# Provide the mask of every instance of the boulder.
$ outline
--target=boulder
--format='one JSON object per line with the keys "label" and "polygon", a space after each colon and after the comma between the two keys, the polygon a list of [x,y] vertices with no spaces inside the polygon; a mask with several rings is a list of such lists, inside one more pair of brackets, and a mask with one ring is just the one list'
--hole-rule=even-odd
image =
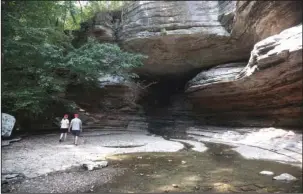
{"label": "boulder", "polygon": [[4,113],[2,113],[2,121],[1,136],[6,137],[10,137],[16,121],[15,117],[11,115]]}
{"label": "boulder", "polygon": [[204,117],[211,123],[217,123],[238,125],[273,126],[303,126],[302,97],[302,92],[303,88],[302,79],[302,24],[283,31],[279,34],[269,37],[255,44],[254,49],[252,50],[250,59],[247,65],[241,69],[241,64],[226,64],[218,66],[202,72],[188,82],[186,90],[189,98],[193,104],[196,111]]}
{"label": "boulder", "polygon": [[297,178],[287,173],[284,173],[278,176],[273,177],[274,180],[287,181],[293,181],[297,180]]}

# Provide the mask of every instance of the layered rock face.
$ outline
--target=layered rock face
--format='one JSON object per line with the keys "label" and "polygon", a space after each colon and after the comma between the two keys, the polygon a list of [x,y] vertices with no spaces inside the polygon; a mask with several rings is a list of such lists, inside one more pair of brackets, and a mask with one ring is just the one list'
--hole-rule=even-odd
{"label": "layered rock face", "polygon": [[230,33],[233,27],[233,22],[235,14],[236,5],[236,1],[220,1],[218,2],[219,8],[219,14],[218,19],[223,26],[224,26],[226,30]]}
{"label": "layered rock face", "polygon": [[[146,76],[152,79],[159,77],[164,80],[168,77],[180,80],[181,76],[190,79],[190,74],[204,70],[187,84],[186,92],[198,113],[197,118],[204,118],[211,123],[215,124],[256,125],[277,125],[294,126],[303,125],[300,119],[302,100],[302,77],[299,47],[301,39],[297,37],[296,33],[300,34],[298,27],[281,32],[302,22],[302,1],[143,1],[134,1],[126,4],[120,13],[106,15],[98,14],[89,25],[90,35],[96,37],[102,42],[109,40],[118,40],[121,46],[126,51],[142,53],[148,56],[143,67],[135,70],[142,77]],[[111,112],[115,109],[123,110],[129,110],[128,106],[122,107],[122,99],[129,87],[118,85],[110,85],[102,89],[102,104],[97,98],[98,104],[106,111]],[[179,115],[188,114],[187,110],[174,105],[175,100],[171,99],[171,108],[163,107],[155,108],[151,113],[151,118],[159,121],[155,128],[165,123],[173,123]],[[112,22],[117,18],[122,22]],[[164,115],[156,118],[157,114]]]}
{"label": "layered rock face", "polygon": [[[145,54],[150,57],[145,61],[145,66],[137,71],[141,74],[162,75],[179,75],[204,66],[222,63],[223,61],[244,59],[248,57],[242,51],[231,44],[226,43],[230,36],[218,20],[219,11],[218,2],[214,1],[207,1],[203,2],[199,1],[169,1],[165,2],[161,1],[139,1],[137,2],[132,2],[127,8],[122,16],[123,20],[123,28],[120,34],[120,38],[122,41],[122,47],[129,51],[140,52]],[[217,54],[224,51],[228,54],[220,55]]]}
{"label": "layered rock face", "polygon": [[77,86],[69,90],[69,98],[75,100],[78,105],[90,114],[81,114],[80,116],[84,123],[86,125],[98,127],[124,127],[128,126],[129,122],[136,120],[141,121],[145,119],[140,117],[143,115],[142,109],[138,103],[138,101],[144,93],[144,89],[138,84],[132,82],[128,82],[119,77],[113,77],[109,76],[100,78],[100,88],[89,88]]}
{"label": "layered rock face", "polygon": [[302,22],[302,1],[237,1],[234,20],[233,25],[231,36],[239,39],[246,40],[242,43],[253,44],[270,36],[280,33],[281,31],[299,24]]}
{"label": "layered rock face", "polygon": [[[103,42],[108,41],[113,41],[115,40],[114,29],[111,13],[97,13],[91,22],[92,27],[90,31],[89,30],[90,35],[96,37],[98,40]],[[101,24],[103,25],[100,25]]]}
{"label": "layered rock face", "polygon": [[302,14],[300,2],[292,1],[271,2],[267,1],[241,1],[237,2],[233,1],[181,1],[177,2],[171,1],[136,1],[128,4],[123,11],[122,16],[122,27],[119,33],[119,38],[124,49],[131,51],[143,53],[149,56],[143,68],[138,69],[139,73],[153,76],[160,75],[180,75],[195,69],[208,67],[228,62],[247,60],[254,43],[262,39],[280,32],[284,29],[291,27],[300,23]]}
{"label": "layered rock face", "polygon": [[204,117],[208,118],[209,122],[215,121],[216,123],[241,124],[246,125],[303,126],[302,94],[303,90],[302,59],[302,24],[283,31],[280,34],[269,37],[257,43],[251,53],[250,59],[248,63],[245,67],[241,63],[220,65],[207,71],[202,72],[189,82],[186,92],[197,110]]}

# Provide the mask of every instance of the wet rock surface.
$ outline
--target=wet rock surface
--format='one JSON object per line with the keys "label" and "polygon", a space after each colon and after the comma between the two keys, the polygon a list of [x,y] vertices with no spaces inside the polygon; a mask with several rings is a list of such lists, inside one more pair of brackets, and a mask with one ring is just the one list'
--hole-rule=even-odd
{"label": "wet rock surface", "polygon": [[254,128],[256,129],[248,128],[233,128],[233,131],[229,131],[227,128],[221,127],[204,127],[198,128],[192,127],[187,130],[188,136],[193,138],[196,140],[204,142],[210,142],[221,143],[233,146],[233,150],[237,151],[239,153],[244,157],[250,159],[255,159],[272,160],[286,163],[290,163],[297,166],[302,167],[302,134],[296,134],[290,131],[285,130],[281,129],[271,128]]}

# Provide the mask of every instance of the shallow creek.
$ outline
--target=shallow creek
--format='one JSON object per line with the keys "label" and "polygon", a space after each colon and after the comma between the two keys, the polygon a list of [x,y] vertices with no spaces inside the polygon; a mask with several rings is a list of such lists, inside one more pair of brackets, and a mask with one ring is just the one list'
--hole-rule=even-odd
{"label": "shallow creek", "polygon": [[[229,146],[218,144],[206,143],[208,150],[203,153],[196,152],[189,149],[189,145],[184,146],[187,148],[175,153],[142,153],[115,155],[107,158],[110,166],[127,169],[123,175],[117,177],[112,181],[94,190],[98,192],[124,192],[128,193],[143,192],[196,192],[200,191],[215,192],[245,192],[249,191],[266,192],[302,192],[302,169],[292,166],[275,162],[256,160],[247,160],[232,150]],[[288,173],[298,178],[298,180],[293,182],[285,182],[271,179],[272,177],[283,173]],[[261,175],[258,173],[264,170],[275,172],[274,176]]]}

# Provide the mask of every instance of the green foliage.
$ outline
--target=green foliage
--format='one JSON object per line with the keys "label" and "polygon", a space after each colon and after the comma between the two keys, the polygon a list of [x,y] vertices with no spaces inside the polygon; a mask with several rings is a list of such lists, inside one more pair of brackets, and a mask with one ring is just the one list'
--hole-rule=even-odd
{"label": "green foliage", "polygon": [[128,2],[126,1],[86,1],[87,3],[85,4],[81,1],[65,1],[65,2],[61,4],[66,7],[69,11],[67,13],[65,29],[73,30],[75,29],[79,29],[80,27],[80,23],[84,21],[86,21],[92,18],[96,13],[104,11],[113,11],[121,9],[124,4]]}
{"label": "green foliage", "polygon": [[128,73],[127,69],[137,67],[143,65],[142,60],[145,56],[138,54],[134,54],[121,51],[119,46],[107,43],[105,44],[99,44],[95,39],[89,39],[88,42],[78,49],[76,49],[68,54],[66,58],[68,59],[67,63],[67,67],[78,73],[78,82],[84,82],[84,80],[93,81],[97,81],[102,73],[114,75],[121,76],[125,78],[129,78],[136,75]]}
{"label": "green foliage", "polygon": [[165,28],[162,28],[160,33],[162,36],[167,35],[167,32]]}
{"label": "green foliage", "polygon": [[64,104],[66,109],[75,107],[74,102],[68,101],[63,97],[69,83],[79,83],[84,84],[91,83],[96,84],[101,74],[109,74],[122,76],[126,78],[130,78],[134,75],[129,73],[128,69],[142,65],[142,60],[145,56],[123,52],[117,45],[109,44],[100,44],[95,40],[91,39],[85,44],[78,49],[74,48],[71,44],[72,37],[68,36],[63,33],[65,20],[65,15],[68,11],[67,6],[70,2],[43,1],[5,1],[2,5],[2,22],[3,26],[2,49],[2,109],[8,113],[15,115],[22,115],[22,117],[33,118],[43,115],[56,104]]}

